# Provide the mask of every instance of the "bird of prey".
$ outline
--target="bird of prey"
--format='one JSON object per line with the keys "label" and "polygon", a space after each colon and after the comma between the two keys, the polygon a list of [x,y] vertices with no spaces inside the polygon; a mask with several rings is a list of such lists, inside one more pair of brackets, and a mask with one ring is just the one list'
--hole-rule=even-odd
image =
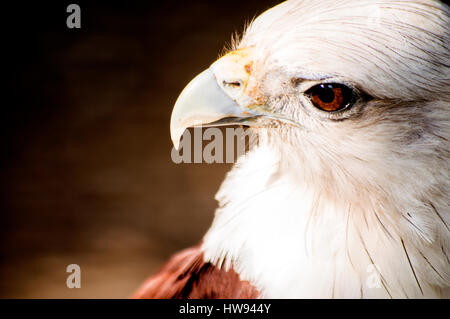
{"label": "bird of prey", "polygon": [[251,22],[233,48],[195,78],[182,92],[173,108],[170,129],[175,146],[187,127],[238,124],[248,126],[259,142],[239,159],[228,174],[216,196],[219,205],[212,225],[199,245],[176,254],[158,273],[146,281],[133,297],[140,298],[448,298],[450,294],[450,142],[450,9],[446,4],[433,0],[288,0],[263,13]]}

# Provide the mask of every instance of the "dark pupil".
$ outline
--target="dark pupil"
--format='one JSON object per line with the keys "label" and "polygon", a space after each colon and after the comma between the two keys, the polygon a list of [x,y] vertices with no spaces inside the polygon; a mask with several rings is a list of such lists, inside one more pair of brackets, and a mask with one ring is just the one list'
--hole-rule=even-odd
{"label": "dark pupil", "polygon": [[332,87],[328,85],[328,86],[321,85],[319,90],[318,91],[318,96],[321,101],[325,103],[330,103],[334,101],[335,97],[334,91],[333,91]]}

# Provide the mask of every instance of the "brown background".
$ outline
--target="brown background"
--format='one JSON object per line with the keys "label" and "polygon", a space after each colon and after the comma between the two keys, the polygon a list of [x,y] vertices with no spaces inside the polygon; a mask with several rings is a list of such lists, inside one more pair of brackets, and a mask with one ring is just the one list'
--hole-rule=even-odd
{"label": "brown background", "polygon": [[[4,91],[1,120],[0,284],[0,298],[126,298],[175,251],[197,243],[210,225],[216,205],[214,196],[230,164],[172,164],[170,156],[169,120],[172,107],[179,93],[187,82],[216,59],[234,31],[240,32],[245,22],[278,2],[276,1],[248,1],[130,2],[74,1],[81,6],[82,28],[70,30],[65,27],[67,1],[43,4],[31,3],[2,7],[2,18],[6,25],[2,48],[7,55],[3,62]],[[82,272],[82,289],[67,289],[66,284],[66,266],[73,263],[80,264]]]}

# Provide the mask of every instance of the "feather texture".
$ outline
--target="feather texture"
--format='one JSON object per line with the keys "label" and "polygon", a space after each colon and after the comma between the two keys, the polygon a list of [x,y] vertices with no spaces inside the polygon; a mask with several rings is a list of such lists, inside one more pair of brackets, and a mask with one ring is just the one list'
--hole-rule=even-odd
{"label": "feather texture", "polygon": [[[450,55],[449,44],[450,9],[440,1],[364,0],[290,0],[266,11],[249,25],[241,40],[233,44],[233,49],[252,48],[252,72],[247,86],[257,89],[273,112],[298,123],[301,128],[276,123],[264,128],[251,128],[259,143],[238,161],[223,183],[216,197],[219,203],[214,222],[200,246],[201,258],[187,264],[214,265],[214,275],[236,272],[241,280],[254,286],[259,293],[243,295],[266,298],[448,298],[450,283],[450,196]],[[350,110],[338,113],[328,113],[316,110],[305,94],[310,87],[322,83],[344,83],[369,99],[360,98]],[[167,267],[168,276],[150,281],[152,289],[167,291],[185,281],[173,281],[176,272]],[[150,296],[174,296],[170,293]]]}

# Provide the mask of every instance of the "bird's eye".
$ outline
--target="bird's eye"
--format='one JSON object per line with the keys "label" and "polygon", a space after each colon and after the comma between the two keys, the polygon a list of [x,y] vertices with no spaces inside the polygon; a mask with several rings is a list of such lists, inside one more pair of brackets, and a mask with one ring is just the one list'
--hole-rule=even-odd
{"label": "bird's eye", "polygon": [[353,90],[345,85],[336,83],[326,83],[324,84],[319,84],[314,86],[304,93],[309,96],[309,97],[314,106],[321,110],[328,112],[334,112],[342,110],[347,108],[353,104],[355,99],[355,94]]}

